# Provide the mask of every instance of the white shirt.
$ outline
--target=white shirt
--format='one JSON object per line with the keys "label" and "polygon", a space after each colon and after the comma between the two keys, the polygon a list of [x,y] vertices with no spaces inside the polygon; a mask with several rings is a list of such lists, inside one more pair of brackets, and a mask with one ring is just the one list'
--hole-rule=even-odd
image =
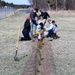
{"label": "white shirt", "polygon": [[54,25],[52,29],[55,34],[58,30],[58,27]]}
{"label": "white shirt", "polygon": [[51,23],[47,29],[47,30],[51,30],[53,28],[53,24]]}

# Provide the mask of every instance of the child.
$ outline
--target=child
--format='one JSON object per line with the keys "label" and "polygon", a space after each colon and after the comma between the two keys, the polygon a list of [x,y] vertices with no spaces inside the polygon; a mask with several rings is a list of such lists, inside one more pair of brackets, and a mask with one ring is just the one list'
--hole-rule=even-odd
{"label": "child", "polygon": [[48,31],[47,37],[50,37],[54,39],[60,38],[57,36],[58,27],[55,23],[54,19],[52,22],[48,21],[48,22],[50,25],[48,29],[49,30],[45,30]]}
{"label": "child", "polygon": [[57,35],[58,29],[58,27],[54,20],[52,22],[53,26],[52,31],[53,29],[53,39],[56,39],[61,38]]}
{"label": "child", "polygon": [[36,33],[38,36],[38,41],[40,41],[42,37],[43,29],[43,23],[41,21],[41,23],[37,25],[36,29]]}

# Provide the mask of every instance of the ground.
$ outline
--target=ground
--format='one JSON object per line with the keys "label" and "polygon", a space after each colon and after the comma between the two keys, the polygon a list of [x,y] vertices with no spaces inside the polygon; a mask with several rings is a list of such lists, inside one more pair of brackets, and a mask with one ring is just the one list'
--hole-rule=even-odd
{"label": "ground", "polygon": [[[13,58],[15,53],[16,47],[15,47],[17,39],[18,27],[19,26],[21,26],[21,31],[23,27],[23,25],[25,20],[28,15],[29,14],[25,15],[20,14],[22,15],[14,14],[16,15],[13,15],[9,17],[2,20],[0,20],[0,33],[1,31],[0,36],[0,74],[3,75],[21,75],[25,72],[24,71],[26,68],[28,61],[29,60],[31,56],[33,51],[32,49],[32,45],[33,45],[32,41],[20,42],[19,43],[18,58],[21,60],[18,62],[14,61],[14,59]],[[50,49],[52,52],[53,64],[55,65],[56,71],[56,75],[74,75],[75,73],[75,57],[74,59],[75,55],[75,49],[74,51],[75,43],[75,11],[50,11],[49,13],[51,17],[51,19],[55,20],[58,25],[59,29],[58,34],[60,37],[61,38],[56,40],[50,41],[46,40],[50,43]],[[48,28],[48,23],[47,26]],[[22,37],[22,34],[21,35]]]}

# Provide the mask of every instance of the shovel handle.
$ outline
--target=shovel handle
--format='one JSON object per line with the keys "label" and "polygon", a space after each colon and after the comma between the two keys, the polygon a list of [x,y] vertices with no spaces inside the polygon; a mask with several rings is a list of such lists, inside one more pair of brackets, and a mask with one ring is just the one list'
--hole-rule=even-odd
{"label": "shovel handle", "polygon": [[19,25],[18,29],[18,33],[16,45],[16,50],[18,50],[19,42],[20,37],[20,33],[21,27]]}

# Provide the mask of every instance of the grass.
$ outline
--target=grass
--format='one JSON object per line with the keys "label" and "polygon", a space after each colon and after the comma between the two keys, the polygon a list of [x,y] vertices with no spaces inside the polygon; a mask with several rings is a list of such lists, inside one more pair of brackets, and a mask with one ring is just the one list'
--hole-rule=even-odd
{"label": "grass", "polygon": [[[22,75],[25,68],[27,62],[31,55],[32,51],[31,45],[31,41],[23,42],[19,42],[18,57],[21,60],[18,62],[14,61],[14,59],[13,59],[16,49],[16,44],[18,31],[18,27],[19,25],[21,26],[21,30],[22,30],[25,19],[28,15],[24,15],[20,14],[22,15],[14,14],[16,15],[13,15],[8,18],[2,19],[4,20],[0,20],[0,75]],[[67,11],[59,11],[57,12],[53,11],[49,13],[51,17],[51,19],[55,20],[58,25],[59,29],[58,35],[60,36],[60,39],[57,40],[53,40],[52,42],[48,41],[52,44],[53,57],[55,58],[53,58],[56,69],[56,75],[75,75],[75,12]],[[37,45],[39,46],[40,49],[41,47],[41,45]],[[22,37],[22,34],[21,35]]]}
{"label": "grass", "polygon": [[75,11],[71,12],[72,11],[59,11],[57,12],[50,12],[51,15],[51,19],[55,20],[58,25],[59,29],[58,34],[60,37],[60,39],[56,40],[52,40],[54,41],[50,42],[52,45],[52,49],[54,56],[53,54],[54,60],[54,61],[56,69],[56,75],[75,75],[75,47],[74,49],[75,45]]}
{"label": "grass", "polygon": [[40,66],[41,65],[42,55],[40,49],[41,51],[43,44],[44,46],[43,40],[41,41],[39,41],[37,45],[38,49],[37,54],[37,60],[36,71],[36,75],[38,75],[39,71],[40,72],[38,68],[38,64]]}
{"label": "grass", "polygon": [[[20,60],[19,62],[14,61],[14,58],[13,58],[15,54],[16,48],[16,44],[18,32],[18,26],[21,26],[21,31],[23,27],[23,25],[25,20],[28,15],[22,15],[17,14],[13,15],[7,18],[0,20],[0,75],[22,75],[25,68],[27,62],[31,55],[32,51],[31,45],[31,41],[21,42],[19,42],[18,57]],[[21,35],[22,37],[22,34]]]}
{"label": "grass", "polygon": [[38,64],[41,65],[42,55],[40,49],[41,51],[43,44],[44,46],[43,40],[39,42],[38,43],[38,50],[37,54]]}

